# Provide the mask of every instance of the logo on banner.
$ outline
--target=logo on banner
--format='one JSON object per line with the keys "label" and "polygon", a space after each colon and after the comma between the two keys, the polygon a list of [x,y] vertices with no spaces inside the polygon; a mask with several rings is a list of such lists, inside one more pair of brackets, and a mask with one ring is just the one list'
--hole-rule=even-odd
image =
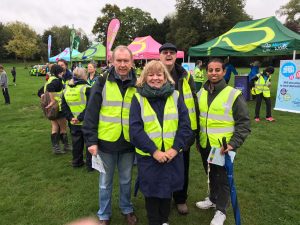
{"label": "logo on banner", "polygon": [[293,78],[291,79],[291,76],[295,74],[297,69],[296,70],[296,66],[295,64],[291,62],[288,62],[284,64],[281,69],[281,73],[284,77],[288,77],[292,80]]}

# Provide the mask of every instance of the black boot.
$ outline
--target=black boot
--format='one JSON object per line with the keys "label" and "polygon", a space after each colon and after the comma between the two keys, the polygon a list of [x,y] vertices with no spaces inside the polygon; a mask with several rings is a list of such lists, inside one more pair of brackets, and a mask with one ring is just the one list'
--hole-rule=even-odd
{"label": "black boot", "polygon": [[66,133],[62,133],[61,135],[60,133],[60,139],[62,142],[64,146],[64,150],[65,152],[72,151],[72,147],[71,146],[68,142],[68,137]]}
{"label": "black boot", "polygon": [[60,149],[59,142],[59,134],[57,133],[53,133],[52,135],[51,133],[51,138],[53,153],[56,154],[63,154],[67,152],[64,152],[64,151]]}

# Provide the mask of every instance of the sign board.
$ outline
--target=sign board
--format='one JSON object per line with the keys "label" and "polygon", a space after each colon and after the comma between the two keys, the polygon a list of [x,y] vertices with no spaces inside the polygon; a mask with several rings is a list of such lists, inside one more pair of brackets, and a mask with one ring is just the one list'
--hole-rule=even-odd
{"label": "sign board", "polygon": [[281,60],[280,62],[280,66],[278,83],[276,99],[275,108],[273,109],[277,110],[291,112],[300,113],[300,60]]}

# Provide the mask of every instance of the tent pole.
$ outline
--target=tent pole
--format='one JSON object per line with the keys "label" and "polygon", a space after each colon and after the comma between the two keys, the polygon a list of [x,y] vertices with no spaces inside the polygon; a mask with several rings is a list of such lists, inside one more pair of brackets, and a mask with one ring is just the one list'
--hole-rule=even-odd
{"label": "tent pole", "polygon": [[293,53],[293,60],[297,59],[296,58],[296,50],[294,50]]}
{"label": "tent pole", "polygon": [[188,56],[188,63],[190,63],[190,56]]}

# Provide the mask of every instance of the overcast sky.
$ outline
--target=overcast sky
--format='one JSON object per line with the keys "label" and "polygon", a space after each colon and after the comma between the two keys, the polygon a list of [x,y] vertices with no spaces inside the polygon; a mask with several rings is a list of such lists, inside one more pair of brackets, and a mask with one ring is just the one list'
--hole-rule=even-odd
{"label": "overcast sky", "polygon": [[[73,23],[75,28],[82,28],[90,38],[92,37],[91,32],[92,28],[96,21],[96,17],[100,16],[100,11],[106,3],[119,5],[118,6],[122,9],[128,6],[139,8],[150,13],[152,17],[161,22],[166,15],[171,14],[175,12],[175,0],[92,0],[13,0],[0,0],[0,22],[4,23],[8,22],[12,22],[17,20],[25,23],[31,26],[38,33],[42,34],[44,30],[56,25],[58,26],[67,25],[71,27]],[[246,0],[246,4],[245,11],[255,19],[257,19],[271,16],[275,16],[275,11],[279,9],[281,6],[286,4],[290,0]],[[276,17],[283,22],[283,18]]]}

